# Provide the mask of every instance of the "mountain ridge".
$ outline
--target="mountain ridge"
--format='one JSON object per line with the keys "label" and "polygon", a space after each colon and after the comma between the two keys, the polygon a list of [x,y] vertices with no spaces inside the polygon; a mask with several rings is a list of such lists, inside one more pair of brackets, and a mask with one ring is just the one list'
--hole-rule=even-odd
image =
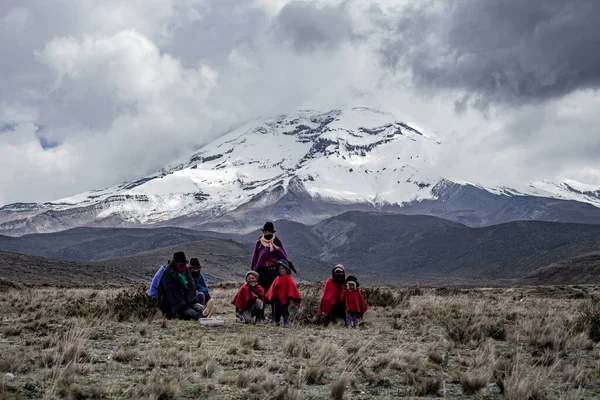
{"label": "mountain ridge", "polygon": [[[275,220],[276,234],[281,238],[288,254],[296,265],[301,279],[311,281],[326,278],[335,264],[341,263],[366,282],[377,284],[386,282],[427,284],[433,282],[519,282],[544,266],[600,250],[600,225],[559,223],[538,221],[517,221],[485,227],[475,228],[433,216],[409,215],[388,213],[349,211],[309,226],[293,221]],[[151,229],[137,229],[130,233],[128,228],[112,229],[83,228],[89,231],[87,237],[78,233],[82,228],[58,233],[30,235],[18,238],[0,237],[0,250],[9,250],[3,243],[16,243],[21,248],[13,247],[11,251],[38,252],[37,256],[70,255],[72,260],[81,263],[96,263],[150,272],[166,261],[175,250],[183,249],[208,264],[206,272],[223,279],[227,277],[240,278],[249,267],[253,246],[260,233],[257,225],[252,233],[232,234],[210,231],[197,232],[199,241],[180,228],[160,228],[161,235]],[[170,229],[180,234],[180,243],[167,242],[163,245],[145,238],[158,238]],[[106,241],[111,235],[115,237],[111,246],[112,255],[107,260]],[[152,242],[156,248],[137,251],[144,242]],[[172,240],[172,236],[164,234],[166,240]],[[98,240],[92,238],[98,230]],[[60,243],[59,248],[54,248],[54,243]]]}
{"label": "mountain ridge", "polygon": [[16,203],[0,207],[0,233],[15,236],[31,233],[53,232],[79,226],[112,227],[161,226],[174,225],[191,228],[218,229],[231,232],[250,229],[261,220],[285,218],[311,224],[349,210],[380,210],[402,213],[435,215],[477,227],[521,219],[600,223],[600,188],[571,181],[556,183],[544,181],[531,184],[513,183],[487,185],[451,180],[444,176],[443,167],[436,164],[443,146],[437,135],[386,113],[364,107],[353,107],[323,112],[305,111],[255,121],[245,124],[153,174],[109,188],[91,191],[46,203]]}

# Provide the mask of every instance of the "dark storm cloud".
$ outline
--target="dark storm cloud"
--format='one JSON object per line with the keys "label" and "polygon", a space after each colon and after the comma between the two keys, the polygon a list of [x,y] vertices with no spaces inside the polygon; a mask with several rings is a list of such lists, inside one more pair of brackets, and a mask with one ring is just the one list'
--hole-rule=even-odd
{"label": "dark storm cloud", "polygon": [[275,31],[281,40],[291,43],[297,51],[308,51],[320,48],[334,48],[345,41],[356,38],[352,28],[352,20],[347,8],[347,1],[336,6],[322,6],[314,2],[294,1],[287,4],[281,9],[274,22]]}
{"label": "dark storm cloud", "polygon": [[[594,0],[500,0],[496,1],[458,0],[451,6],[441,7],[435,2],[420,3],[405,10],[395,23],[391,36],[383,43],[380,53],[384,64],[394,69],[408,68],[412,71],[414,80],[420,87],[432,89],[444,88],[464,90],[476,94],[477,100],[521,103],[559,97],[581,88],[598,88],[600,84],[600,32],[598,25],[600,1]],[[458,112],[464,108],[464,100],[456,105]]]}

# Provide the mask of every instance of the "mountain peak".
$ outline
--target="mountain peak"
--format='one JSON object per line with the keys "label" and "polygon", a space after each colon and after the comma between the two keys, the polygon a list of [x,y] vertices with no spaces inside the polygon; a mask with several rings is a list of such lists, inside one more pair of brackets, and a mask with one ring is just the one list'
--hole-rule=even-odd
{"label": "mountain peak", "polygon": [[571,181],[560,184],[540,183],[529,186],[510,185],[486,186],[445,180],[437,162],[443,144],[432,133],[398,118],[394,114],[367,107],[344,107],[326,112],[307,110],[250,122],[235,129],[191,154],[146,177],[109,188],[90,191],[49,203],[8,205],[0,210],[0,230],[23,233],[54,230],[83,225],[110,226],[146,224],[178,224],[184,226],[196,226],[235,212],[243,218],[243,210],[272,205],[286,198],[288,210],[280,210],[292,219],[291,208],[306,221],[316,216],[303,211],[297,201],[313,201],[321,216],[333,215],[340,210],[370,207],[403,207],[427,200],[445,201],[449,193],[471,185],[484,192],[499,196],[540,196],[583,201],[600,206],[600,193]]}

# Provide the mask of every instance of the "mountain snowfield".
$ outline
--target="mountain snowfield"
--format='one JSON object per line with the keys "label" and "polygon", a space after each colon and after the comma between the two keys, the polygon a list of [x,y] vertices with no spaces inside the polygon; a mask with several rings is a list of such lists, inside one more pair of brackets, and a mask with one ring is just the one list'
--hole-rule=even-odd
{"label": "mountain snowfield", "polygon": [[[274,219],[285,218],[311,224],[342,210],[344,205],[380,208],[388,206],[399,208],[440,197],[441,189],[450,186],[470,186],[498,196],[529,196],[578,201],[600,207],[600,188],[568,180],[563,182],[508,183],[492,186],[466,182],[452,182],[443,176],[443,167],[436,164],[443,146],[436,134],[397,118],[391,114],[368,108],[356,107],[325,112],[307,111],[248,123],[210,143],[186,158],[170,164],[158,172],[139,180],[100,190],[94,190],[47,203],[15,203],[0,208],[0,233],[15,235],[37,232],[48,232],[80,226],[136,226],[150,224],[200,226],[242,209],[237,218],[257,208],[263,210],[261,216]],[[293,213],[289,206],[268,212],[269,207],[288,195],[291,191],[324,204],[337,204],[336,211],[325,211],[318,215]]]}

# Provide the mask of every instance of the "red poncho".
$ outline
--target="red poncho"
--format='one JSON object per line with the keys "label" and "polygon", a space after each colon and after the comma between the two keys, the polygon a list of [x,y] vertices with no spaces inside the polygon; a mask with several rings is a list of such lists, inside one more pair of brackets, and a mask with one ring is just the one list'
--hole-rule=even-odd
{"label": "red poncho", "polygon": [[358,313],[358,318],[362,319],[367,309],[367,305],[365,300],[360,291],[361,290],[347,290],[345,294],[345,306],[347,311],[354,312]]}
{"label": "red poncho", "polygon": [[345,296],[346,290],[344,286],[335,282],[332,277],[326,280],[326,281],[318,312],[318,314],[324,313],[329,315],[333,306],[338,303],[345,301]]}
{"label": "red poncho", "polygon": [[232,304],[238,308],[243,311],[247,309],[255,303],[256,299],[260,298],[264,302],[265,297],[265,293],[264,288],[257,284],[256,286],[258,293],[258,295],[252,292],[249,285],[246,282],[239,290],[232,301]]}
{"label": "red poncho", "polygon": [[266,296],[267,299],[271,300],[277,297],[282,304],[286,304],[287,302],[292,300],[296,302],[300,305],[301,301],[301,296],[291,275],[287,274],[282,276],[280,275],[276,278],[267,293]]}

